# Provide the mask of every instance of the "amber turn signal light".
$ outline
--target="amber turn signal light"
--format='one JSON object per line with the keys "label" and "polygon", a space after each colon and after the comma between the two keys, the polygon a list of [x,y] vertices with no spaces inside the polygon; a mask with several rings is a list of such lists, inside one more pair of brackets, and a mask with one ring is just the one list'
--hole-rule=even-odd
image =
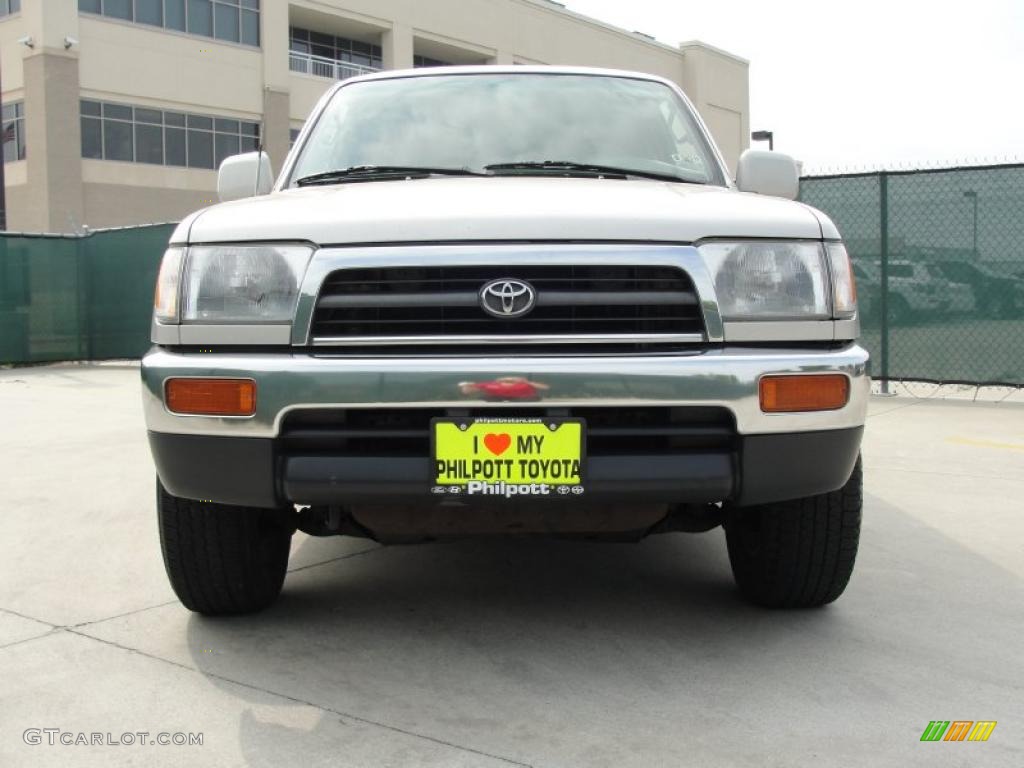
{"label": "amber turn signal light", "polygon": [[834,410],[844,407],[849,399],[849,379],[843,374],[826,374],[824,375],[789,375],[767,376],[760,379],[759,390],[761,410],[770,413]]}
{"label": "amber turn signal light", "polygon": [[255,413],[256,403],[256,386],[254,380],[244,379],[171,378],[165,382],[165,401],[169,410],[180,414],[222,416],[250,416]]}

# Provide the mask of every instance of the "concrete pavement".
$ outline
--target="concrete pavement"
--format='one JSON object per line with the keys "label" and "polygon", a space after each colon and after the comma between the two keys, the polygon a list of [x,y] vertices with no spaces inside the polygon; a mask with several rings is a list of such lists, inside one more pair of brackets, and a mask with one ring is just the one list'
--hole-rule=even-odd
{"label": "concrete pavement", "polygon": [[[163,573],[155,527],[153,475],[141,419],[137,369],[130,366],[58,366],[0,371],[0,497],[5,521],[0,543],[0,765],[663,766],[1019,766],[1024,764],[1024,666],[1019,649],[1024,622],[1024,405],[898,398],[874,398],[864,447],[867,497],[861,552],[850,588],[837,603],[820,611],[772,612],[749,607],[735,596],[721,532],[653,537],[638,545],[503,541],[382,548],[362,540],[296,538],[284,593],[275,607],[258,616],[212,620],[191,615],[176,602]],[[27,745],[22,738],[27,728],[57,728],[70,733],[202,732],[203,745]],[[921,732],[932,719],[999,721],[987,743],[920,743]]]}

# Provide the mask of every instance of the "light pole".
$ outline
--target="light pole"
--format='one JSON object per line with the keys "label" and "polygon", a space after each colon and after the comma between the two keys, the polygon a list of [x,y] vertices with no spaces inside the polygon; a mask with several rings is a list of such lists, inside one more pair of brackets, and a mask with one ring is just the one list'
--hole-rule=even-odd
{"label": "light pole", "polygon": [[767,141],[769,146],[769,151],[773,151],[773,131],[759,130],[761,131],[755,131],[751,133],[751,137],[752,141]]}
{"label": "light pole", "polygon": [[964,197],[972,201],[973,214],[972,225],[972,249],[975,260],[978,258],[978,193],[974,190],[968,190],[962,193]]}

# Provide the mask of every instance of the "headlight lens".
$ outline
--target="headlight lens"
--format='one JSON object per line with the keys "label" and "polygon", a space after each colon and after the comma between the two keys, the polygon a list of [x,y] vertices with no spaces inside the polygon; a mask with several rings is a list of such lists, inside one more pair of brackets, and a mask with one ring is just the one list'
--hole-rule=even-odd
{"label": "headlight lens", "polygon": [[222,246],[198,246],[189,249],[184,279],[182,321],[188,323],[289,323],[293,318],[302,280],[313,250],[305,246],[235,246]]}
{"label": "headlight lens", "polygon": [[158,276],[154,301],[154,314],[157,321],[165,323],[178,323],[178,303],[182,260],[184,252],[182,248],[171,247],[164,253]]}
{"label": "headlight lens", "polygon": [[702,245],[699,249],[715,283],[721,314],[724,320],[826,319],[830,317],[828,280],[822,245],[815,243],[761,241],[757,242],[713,242]]}

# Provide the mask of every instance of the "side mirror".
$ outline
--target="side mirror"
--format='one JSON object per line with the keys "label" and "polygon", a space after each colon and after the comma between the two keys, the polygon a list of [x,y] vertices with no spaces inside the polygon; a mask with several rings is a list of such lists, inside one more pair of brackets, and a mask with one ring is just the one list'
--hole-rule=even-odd
{"label": "side mirror", "polygon": [[736,177],[737,186],[741,191],[792,199],[797,197],[799,190],[799,170],[797,162],[788,155],[772,151],[756,150],[746,150],[739,159]]}
{"label": "side mirror", "polygon": [[271,191],[274,181],[272,168],[269,157],[265,152],[252,152],[228,157],[222,162],[219,169],[217,186],[219,199],[223,202],[267,194]]}

